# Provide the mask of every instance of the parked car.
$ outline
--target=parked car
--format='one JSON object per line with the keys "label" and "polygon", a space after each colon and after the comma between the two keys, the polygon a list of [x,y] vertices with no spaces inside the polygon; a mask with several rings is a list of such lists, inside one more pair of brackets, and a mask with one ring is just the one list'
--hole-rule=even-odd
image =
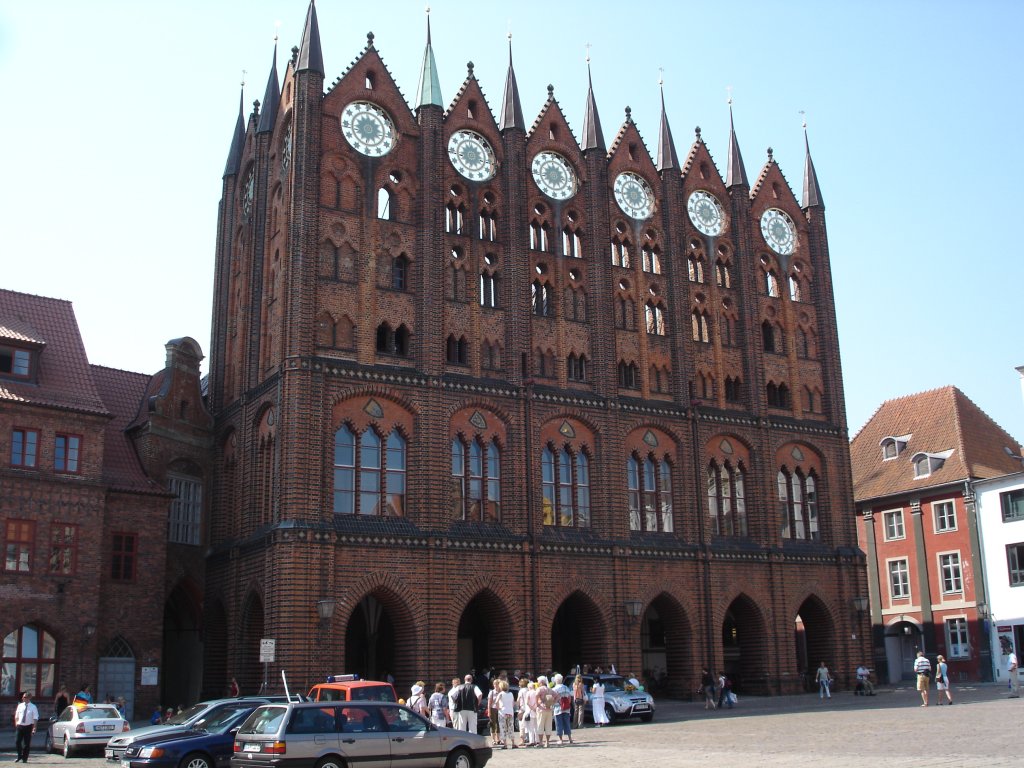
{"label": "parked car", "polygon": [[[253,696],[217,699],[200,702],[173,716],[165,723],[138,728],[130,733],[116,735],[109,739],[104,750],[105,758],[110,761],[120,761],[127,746],[139,739],[159,734],[184,732],[192,729],[205,727],[208,721],[219,718],[222,712],[235,711],[239,703],[261,704],[277,700],[288,701],[286,696],[267,695],[269,696]],[[292,694],[293,698],[302,698],[300,694]]]}
{"label": "parked car", "polygon": [[356,702],[314,702],[262,705],[247,718],[236,733],[230,768],[282,768],[293,765],[317,766],[321,768],[340,768],[351,765],[399,765],[417,768],[482,768],[492,756],[492,749],[481,735],[436,726],[404,706],[388,702],[360,701]]}
{"label": "parked car", "polygon": [[312,701],[374,701],[397,702],[398,698],[393,685],[387,682],[360,679],[358,675],[352,674],[327,676],[326,682],[317,684],[310,689],[307,698]]}
{"label": "parked car", "polygon": [[121,757],[121,768],[226,768],[232,755],[235,731],[260,703],[251,701],[238,701],[234,707],[224,706],[198,726],[185,731],[157,733],[141,738],[126,746]]}
{"label": "parked car", "polygon": [[627,690],[627,683],[622,676],[611,674],[601,674],[597,675],[583,675],[583,681],[587,694],[586,717],[592,720],[591,690],[596,680],[600,680],[604,686],[605,711],[610,724],[619,719],[638,717],[643,722],[649,722],[653,720],[655,708],[653,697],[648,693],[629,686],[632,690]]}
{"label": "parked car", "polygon": [[122,716],[114,705],[88,705],[80,709],[73,705],[65,708],[61,714],[50,719],[46,734],[45,747],[47,752],[61,750],[66,759],[74,753],[88,747],[102,748],[113,734],[120,734],[130,730],[130,724]]}

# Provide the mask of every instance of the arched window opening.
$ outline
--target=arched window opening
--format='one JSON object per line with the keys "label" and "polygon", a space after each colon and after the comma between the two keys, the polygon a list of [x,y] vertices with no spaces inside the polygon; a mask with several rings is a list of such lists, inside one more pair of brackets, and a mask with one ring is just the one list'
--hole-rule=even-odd
{"label": "arched window opening", "polygon": [[727,536],[747,536],[747,522],[745,506],[745,477],[742,465],[734,467],[728,460],[722,464],[712,461],[709,465],[707,473],[707,487],[709,522],[712,534]]}
{"label": "arched window opening", "polygon": [[544,525],[563,527],[590,527],[590,499],[589,458],[584,451],[576,451],[569,446],[558,447],[548,444],[542,450],[542,504]]}
{"label": "arched window opening", "polygon": [[358,436],[346,423],[335,432],[333,467],[333,514],[355,514],[369,516],[393,516],[400,517],[405,515],[407,441],[395,428],[391,431],[384,442],[371,427]]}

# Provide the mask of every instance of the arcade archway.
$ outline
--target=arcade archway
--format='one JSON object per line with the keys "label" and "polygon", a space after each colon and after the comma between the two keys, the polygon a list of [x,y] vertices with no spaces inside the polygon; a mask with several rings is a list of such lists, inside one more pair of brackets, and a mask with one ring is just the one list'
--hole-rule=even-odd
{"label": "arcade archway", "polygon": [[805,690],[816,690],[814,678],[819,662],[824,661],[834,676],[841,671],[836,669],[838,661],[835,657],[836,648],[834,623],[825,606],[820,599],[812,595],[806,599],[800,607],[794,622],[795,656],[796,669],[803,679]]}
{"label": "arcade archway", "polygon": [[564,672],[575,669],[577,665],[587,664],[591,666],[608,665],[609,659],[606,642],[611,634],[597,605],[587,595],[577,591],[568,596],[556,611],[551,630],[551,669]]}
{"label": "arcade archway", "polygon": [[457,670],[459,674],[478,673],[492,667],[497,671],[505,669],[510,671],[520,666],[523,660],[515,658],[515,633],[511,631],[512,622],[507,609],[491,590],[482,590],[468,603],[460,618],[457,631]]}
{"label": "arcade archway", "polygon": [[763,618],[755,603],[748,596],[740,595],[730,605],[723,620],[721,637],[724,671],[733,682],[733,687],[737,692],[756,693],[769,693],[768,677],[769,639]]}

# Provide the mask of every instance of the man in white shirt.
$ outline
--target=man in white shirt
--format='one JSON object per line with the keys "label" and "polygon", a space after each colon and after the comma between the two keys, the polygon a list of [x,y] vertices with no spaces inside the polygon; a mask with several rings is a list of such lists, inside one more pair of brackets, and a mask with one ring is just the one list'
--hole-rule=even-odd
{"label": "man in white shirt", "polygon": [[27,763],[32,736],[35,732],[39,714],[37,708],[31,701],[32,695],[28,692],[24,692],[21,701],[14,712],[14,724],[16,732],[16,739],[15,744],[16,758],[15,762]]}
{"label": "man in white shirt", "polygon": [[921,694],[922,702],[921,707],[928,707],[929,685],[930,681],[931,665],[929,661],[922,651],[919,650],[913,667],[917,677],[917,689]]}
{"label": "man in white shirt", "polygon": [[1011,691],[1010,698],[1019,698],[1018,660],[1015,652],[1011,651],[1008,660],[1008,667],[1009,679]]}
{"label": "man in white shirt", "polygon": [[863,663],[856,669],[856,674],[860,689],[861,695],[875,695],[873,684],[870,680],[870,671]]}

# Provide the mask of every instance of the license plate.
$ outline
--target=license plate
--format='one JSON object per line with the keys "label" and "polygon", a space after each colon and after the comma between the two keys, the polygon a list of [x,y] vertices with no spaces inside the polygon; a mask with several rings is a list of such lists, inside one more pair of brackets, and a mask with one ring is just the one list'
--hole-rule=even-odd
{"label": "license plate", "polygon": [[633,707],[634,711],[645,711],[649,710],[649,705],[645,704],[638,704]]}
{"label": "license plate", "polygon": [[113,724],[100,724],[94,726],[94,731],[113,731],[115,727]]}
{"label": "license plate", "polygon": [[243,745],[243,752],[261,752],[261,745],[259,744],[248,743]]}
{"label": "license plate", "polygon": [[105,758],[109,760],[113,760],[115,757],[114,753],[112,749],[105,749],[104,754],[105,754]]}

